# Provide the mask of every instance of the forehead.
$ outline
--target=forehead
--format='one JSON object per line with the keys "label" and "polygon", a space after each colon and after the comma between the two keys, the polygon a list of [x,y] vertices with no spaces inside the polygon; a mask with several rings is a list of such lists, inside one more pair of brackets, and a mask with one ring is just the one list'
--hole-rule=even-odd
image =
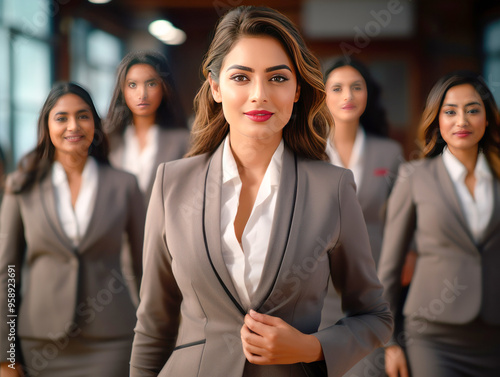
{"label": "forehead", "polygon": [[138,64],[135,64],[131,66],[128,70],[126,75],[126,79],[140,79],[146,77],[146,78],[157,77],[159,76],[155,68],[148,64],[142,63]]}
{"label": "forehead", "polygon": [[364,83],[365,81],[363,77],[358,70],[351,66],[347,65],[335,69],[329,73],[327,83],[331,84],[336,83],[349,83],[357,81]]}
{"label": "forehead", "polygon": [[291,60],[281,43],[276,39],[269,36],[244,36],[237,41],[225,57],[222,66],[222,72],[226,68],[230,67],[232,64],[236,64],[251,67],[249,68],[268,67],[283,64],[287,64],[293,71],[293,65]]}
{"label": "forehead", "polygon": [[62,96],[58,99],[50,112],[52,113],[58,111],[71,111],[90,110],[90,106],[78,95],[71,93],[69,93]]}
{"label": "forehead", "polygon": [[464,102],[468,102],[472,100],[480,103],[481,105],[483,102],[481,97],[474,87],[470,84],[463,84],[454,86],[448,89],[444,98],[444,104],[451,102],[456,103]]}

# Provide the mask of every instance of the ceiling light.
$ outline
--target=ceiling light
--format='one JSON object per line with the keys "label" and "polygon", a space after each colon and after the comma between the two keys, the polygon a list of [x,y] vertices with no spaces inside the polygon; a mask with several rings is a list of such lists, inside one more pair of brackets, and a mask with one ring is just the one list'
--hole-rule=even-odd
{"label": "ceiling light", "polygon": [[151,23],[148,28],[149,32],[158,39],[162,41],[163,43],[171,45],[177,45],[182,44],[186,40],[186,36],[185,32],[173,26],[172,23],[166,20],[156,20]]}

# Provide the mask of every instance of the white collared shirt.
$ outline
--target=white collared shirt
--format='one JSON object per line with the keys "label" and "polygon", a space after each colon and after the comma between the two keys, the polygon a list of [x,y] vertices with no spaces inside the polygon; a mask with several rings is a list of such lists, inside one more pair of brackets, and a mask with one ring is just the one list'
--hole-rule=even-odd
{"label": "white collared shirt", "polygon": [[361,184],[363,174],[364,154],[366,135],[364,129],[359,125],[357,132],[355,140],[348,165],[349,166],[344,166],[340,157],[334,145],[331,142],[329,137],[327,141],[326,152],[330,160],[331,164],[350,169],[354,176],[354,180],[357,187],[357,191],[358,193]]}
{"label": "white collared shirt", "polygon": [[154,166],[158,149],[158,143],[159,129],[157,125],[150,127],[147,134],[147,143],[144,149],[141,151],[139,146],[139,142],[136,135],[135,127],[131,125],[126,128],[124,135],[124,144],[123,165],[121,168],[135,175],[137,179],[142,192],[146,192],[150,182],[152,174],[154,174],[156,166]]}
{"label": "white collared shirt", "polygon": [[52,182],[54,189],[57,213],[64,231],[75,247],[79,244],[87,229],[94,210],[95,203],[98,187],[98,167],[97,162],[89,155],[82,173],[80,190],[74,208],[72,207],[71,194],[66,173],[63,167],[58,161],[54,161],[52,168]]}
{"label": "white collared shirt", "polygon": [[242,235],[240,245],[236,237],[234,229],[234,223],[238,208],[240,194],[242,186],[236,162],[232,153],[230,146],[229,136],[224,140],[222,165],[223,169],[221,203],[221,227],[222,237],[221,241],[223,258],[230,274],[243,306],[246,310],[250,309],[251,299],[256,290],[261,278],[264,264],[268,250],[277,199],[277,195],[281,172],[284,147],[283,139],[275,152],[271,160],[261,183],[253,208]]}
{"label": "white collared shirt", "polygon": [[445,146],[442,156],[444,164],[453,183],[463,211],[466,220],[473,237],[476,242],[480,242],[492,215],[494,199],[493,190],[493,177],[486,158],[482,152],[479,153],[474,172],[476,180],[473,198],[465,183],[465,178],[467,174],[467,169]]}

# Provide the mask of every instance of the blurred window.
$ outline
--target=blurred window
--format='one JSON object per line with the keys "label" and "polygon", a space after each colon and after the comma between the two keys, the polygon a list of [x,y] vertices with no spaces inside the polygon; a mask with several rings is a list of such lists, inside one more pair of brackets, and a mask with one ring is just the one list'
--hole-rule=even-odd
{"label": "blurred window", "polygon": [[497,105],[500,105],[500,20],[497,20],[487,25],[484,31],[484,54],[485,58],[484,63],[484,77],[495,98]]}

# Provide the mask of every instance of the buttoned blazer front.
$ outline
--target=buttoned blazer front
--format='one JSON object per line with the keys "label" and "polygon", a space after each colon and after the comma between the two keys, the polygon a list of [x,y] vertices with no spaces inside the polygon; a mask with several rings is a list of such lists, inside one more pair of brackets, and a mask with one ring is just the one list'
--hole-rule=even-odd
{"label": "buttoned blazer front", "polygon": [[[131,363],[131,376],[298,376],[307,376],[304,364],[259,366],[248,363],[243,353],[240,337],[240,331],[245,313],[222,256],[220,222],[222,167],[222,149],[220,146],[213,156],[203,155],[163,164],[159,167],[147,214],[144,249],[144,272]],[[341,375],[360,359],[389,338],[392,330],[392,321],[377,278],[360,207],[356,198],[352,172],[323,162],[307,160],[297,157],[285,147],[275,215],[267,257],[257,292],[251,300],[251,307],[260,312],[279,317],[302,332],[317,336],[322,345],[330,377]],[[344,291],[343,300],[348,316],[339,325],[317,332],[322,304],[331,270],[337,288]]]}
{"label": "buttoned blazer front", "polygon": [[[155,172],[157,168],[161,163],[171,161],[182,158],[187,153],[189,146],[189,130],[182,128],[171,128],[167,129],[163,128],[159,128],[158,138],[157,142],[158,146],[157,152],[153,169],[148,187],[144,194],[147,206],[152,189],[155,177]],[[112,165],[118,168],[126,168],[123,166],[124,150],[124,140],[122,135],[115,135],[109,138],[110,142],[110,151],[109,158]]]}
{"label": "buttoned blazer front", "polygon": [[423,159],[402,165],[388,204],[387,220],[379,269],[379,274],[392,310],[396,310],[400,287],[400,278],[406,250],[412,236],[414,236],[418,256],[414,273],[404,308],[404,315],[419,326],[424,326],[425,320],[453,324],[465,324],[479,317],[488,324],[500,325],[500,273],[500,185],[498,179],[494,179],[494,207],[491,219],[482,239],[476,243],[470,232],[451,179],[440,156],[429,159]]}
{"label": "buttoned blazer front", "polygon": [[[113,338],[132,335],[135,322],[135,312],[120,269],[120,255],[123,232],[127,233],[133,253],[134,271],[140,277],[142,270],[142,247],[145,210],[141,194],[135,176],[99,163],[98,189],[93,213],[86,232],[80,244],[75,247],[63,230],[57,212],[53,186],[51,180],[51,172],[31,189],[19,194],[6,194],[1,207],[0,232],[1,303],[7,303],[7,265],[16,266],[16,292],[21,295],[20,305],[16,308],[18,328],[16,333],[22,337],[52,339],[80,334],[100,338]],[[3,320],[1,335],[3,340],[7,339],[7,329]],[[7,319],[6,306],[2,304],[2,317]],[[25,269],[26,275],[21,278],[21,274]],[[7,342],[2,341],[4,347]]]}

